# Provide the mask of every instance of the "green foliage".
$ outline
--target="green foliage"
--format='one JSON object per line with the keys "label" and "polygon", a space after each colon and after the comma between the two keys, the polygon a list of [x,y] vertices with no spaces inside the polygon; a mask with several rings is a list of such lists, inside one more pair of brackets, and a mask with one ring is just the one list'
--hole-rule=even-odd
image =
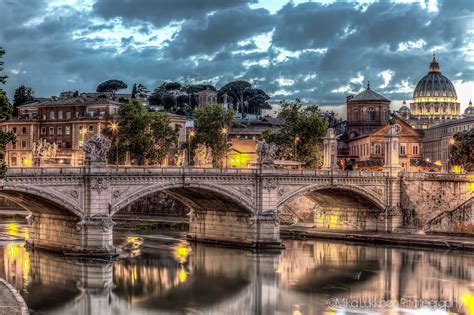
{"label": "green foliage", "polygon": [[109,153],[109,161],[114,164],[117,159],[117,150],[119,163],[124,163],[126,152],[129,152],[132,164],[144,165],[161,164],[172,148],[177,146],[178,142],[179,127],[174,128],[170,126],[170,121],[169,117],[161,113],[153,112],[148,112],[142,104],[135,100],[120,104],[119,112],[118,131],[106,130],[104,132],[112,141],[112,147]]}
{"label": "green foliage", "polygon": [[273,133],[269,130],[264,132],[264,139],[268,142],[277,144],[280,148],[277,154],[279,159],[295,160],[295,142],[296,144],[296,160],[304,163],[306,167],[315,168],[319,168],[322,164],[322,139],[325,135],[328,128],[328,124],[325,118],[323,118],[320,109],[315,105],[304,106],[299,100],[292,102],[281,101],[281,110],[278,117],[283,120],[283,127],[278,131]]}
{"label": "green foliage", "polygon": [[194,111],[195,125],[196,136],[192,139],[195,146],[198,143],[202,143],[212,150],[212,161],[213,167],[222,167],[227,148],[226,135],[224,130],[228,131],[232,123],[234,115],[234,110],[226,110],[220,105],[216,104],[200,107]]}
{"label": "green foliage", "polygon": [[108,80],[103,82],[98,85],[96,91],[99,93],[111,93],[114,98],[115,94],[118,90],[125,89],[128,87],[126,83],[120,80],[112,79],[113,80]]}
{"label": "green foliage", "polygon": [[15,109],[17,107],[19,106],[33,101],[34,97],[33,96],[34,93],[31,87],[28,87],[24,85],[21,85],[15,90],[14,95],[14,101],[13,105]]}
{"label": "green foliage", "polygon": [[259,114],[261,113],[261,109],[271,109],[271,106],[267,102],[270,98],[263,90],[254,88],[252,86],[249,82],[242,80],[237,80],[228,83],[222,87],[219,91],[219,96],[222,98],[224,94],[228,95],[233,105],[233,108],[242,113]]}
{"label": "green foliage", "polygon": [[451,166],[458,165],[462,166],[466,171],[474,171],[474,128],[469,130],[458,133],[453,136],[453,141],[449,147],[450,162]]}
{"label": "green foliage", "polygon": [[8,77],[8,76],[2,74],[3,68],[4,70],[3,66],[4,62],[1,59],[2,59],[4,54],[5,54],[5,50],[1,47],[0,46],[0,84],[5,84]]}
{"label": "green foliage", "polygon": [[148,93],[148,92],[147,88],[144,85],[135,83],[133,86],[132,91],[131,97],[132,99],[141,98],[146,98]]}
{"label": "green foliage", "polygon": [[5,92],[1,89],[0,90],[0,119],[7,120],[11,118],[13,111],[13,107],[9,101],[7,96]]}

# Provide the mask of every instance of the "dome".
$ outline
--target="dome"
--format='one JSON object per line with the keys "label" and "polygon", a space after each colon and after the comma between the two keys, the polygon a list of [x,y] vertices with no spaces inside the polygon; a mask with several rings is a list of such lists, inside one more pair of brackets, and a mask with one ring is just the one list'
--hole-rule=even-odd
{"label": "dome", "polygon": [[434,55],[433,54],[433,59],[430,65],[429,73],[422,78],[418,83],[414,91],[413,98],[435,97],[458,98],[454,87],[450,80],[445,76],[441,74],[439,64]]}
{"label": "dome", "polygon": [[401,106],[399,110],[399,114],[403,116],[408,116],[410,114],[410,110],[406,104],[406,101],[403,101],[403,105]]}
{"label": "dome", "polygon": [[465,109],[464,114],[464,116],[469,117],[474,117],[474,107],[472,103],[472,101],[470,101],[469,104],[469,106]]}

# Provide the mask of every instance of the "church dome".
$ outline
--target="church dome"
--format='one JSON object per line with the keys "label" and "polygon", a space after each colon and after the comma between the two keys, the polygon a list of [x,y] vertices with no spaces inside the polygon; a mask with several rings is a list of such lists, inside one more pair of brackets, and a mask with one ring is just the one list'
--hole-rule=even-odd
{"label": "church dome", "polygon": [[469,104],[469,106],[465,109],[464,114],[465,117],[474,117],[474,107],[472,103],[472,101],[470,101]]}
{"label": "church dome", "polygon": [[428,74],[423,77],[418,83],[414,91],[413,98],[414,100],[420,98],[431,98],[435,97],[448,98],[455,100],[448,100],[456,102],[457,96],[454,86],[450,80],[445,76],[441,74],[439,64],[436,58],[433,54],[433,59],[430,65]]}

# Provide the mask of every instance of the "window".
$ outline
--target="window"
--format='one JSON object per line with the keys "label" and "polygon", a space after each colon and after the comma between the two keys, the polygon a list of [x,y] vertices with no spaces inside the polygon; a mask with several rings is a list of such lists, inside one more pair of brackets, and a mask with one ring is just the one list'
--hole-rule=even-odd
{"label": "window", "polygon": [[63,113],[64,112],[60,111],[58,113],[58,119],[63,119]]}
{"label": "window", "polygon": [[94,126],[93,125],[89,125],[89,132],[93,132],[94,130]]}
{"label": "window", "polygon": [[406,155],[406,148],[405,144],[401,144],[400,147],[400,155]]}
{"label": "window", "polygon": [[17,133],[17,128],[15,127],[12,128],[13,133],[17,134],[15,133]]}
{"label": "window", "polygon": [[55,119],[55,115],[54,111],[51,111],[49,117],[50,115],[50,119],[53,120]]}
{"label": "window", "polygon": [[418,155],[419,154],[418,151],[418,145],[413,145],[413,146],[412,150],[414,155]]}
{"label": "window", "polygon": [[80,117],[79,116],[79,112],[76,112],[76,118]]}
{"label": "window", "polygon": [[381,148],[380,144],[376,144],[375,147],[375,154],[380,155],[381,153]]}
{"label": "window", "polygon": [[12,148],[13,150],[17,149],[17,147],[16,142],[12,142]]}
{"label": "window", "polygon": [[70,135],[70,126],[65,126],[65,135]]}
{"label": "window", "polygon": [[49,127],[49,135],[54,135],[54,127]]}
{"label": "window", "polygon": [[57,130],[57,135],[62,135],[62,127],[58,127]]}
{"label": "window", "polygon": [[42,127],[41,130],[41,135],[46,135],[46,127]]}
{"label": "window", "polygon": [[374,108],[369,108],[367,112],[368,117],[368,121],[374,121],[375,119],[375,112]]}
{"label": "window", "polygon": [[12,156],[11,160],[11,164],[12,166],[16,166],[17,164],[17,157],[16,156]]}
{"label": "window", "polygon": [[26,127],[22,127],[22,132],[21,133],[22,135],[26,135],[27,133],[27,128]]}
{"label": "window", "polygon": [[27,143],[24,139],[21,143],[21,147],[22,149],[26,149],[27,147]]}
{"label": "window", "polygon": [[71,112],[66,112],[66,119],[71,119]]}

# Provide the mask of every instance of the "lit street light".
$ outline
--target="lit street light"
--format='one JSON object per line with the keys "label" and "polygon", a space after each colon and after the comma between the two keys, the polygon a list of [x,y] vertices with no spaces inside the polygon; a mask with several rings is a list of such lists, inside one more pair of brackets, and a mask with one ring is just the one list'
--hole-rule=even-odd
{"label": "lit street light", "polygon": [[188,152],[187,161],[188,167],[191,166],[190,160],[191,154],[191,139],[194,137],[195,133],[194,131],[190,131],[189,133],[188,140]]}
{"label": "lit street light", "polygon": [[118,129],[119,127],[117,122],[113,121],[111,124],[111,129],[113,133],[114,135],[115,133],[116,149],[116,166],[118,166],[119,162],[119,156],[118,158],[119,153],[118,146]]}
{"label": "lit street light", "polygon": [[300,140],[299,136],[296,136],[294,142],[294,160],[297,161],[297,144],[299,141]]}
{"label": "lit street light", "polygon": [[224,134],[225,138],[225,161],[225,167],[227,170],[228,164],[228,131],[226,127],[222,128],[222,133]]}

